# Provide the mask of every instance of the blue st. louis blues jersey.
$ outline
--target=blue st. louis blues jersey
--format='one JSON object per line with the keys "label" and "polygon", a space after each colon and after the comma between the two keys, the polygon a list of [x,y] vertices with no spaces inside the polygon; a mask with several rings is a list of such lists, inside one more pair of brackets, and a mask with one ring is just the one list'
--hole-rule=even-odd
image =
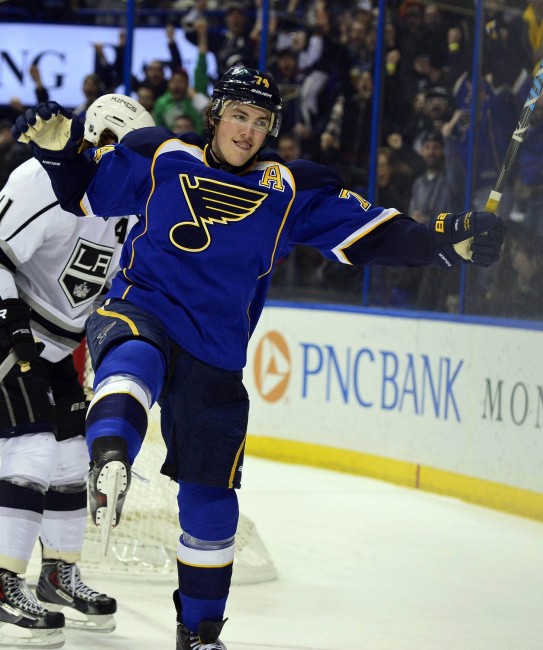
{"label": "blue st. louis blues jersey", "polygon": [[425,227],[391,209],[372,207],[361,195],[343,188],[340,178],[326,168],[304,160],[286,164],[270,156],[238,174],[214,167],[207,146],[194,135],[179,137],[162,128],[144,128],[127,135],[120,145],[107,146],[95,151],[92,171],[86,160],[65,165],[58,172],[48,169],[63,207],[73,212],[106,216],[141,215],[122,251],[121,267],[107,296],[124,299],[160,317],[173,340],[202,361],[227,369],[240,369],[245,365],[247,342],[260,316],[275,263],[300,243],[317,248],[329,259],[348,264],[377,263],[414,266],[432,264],[434,253]]}

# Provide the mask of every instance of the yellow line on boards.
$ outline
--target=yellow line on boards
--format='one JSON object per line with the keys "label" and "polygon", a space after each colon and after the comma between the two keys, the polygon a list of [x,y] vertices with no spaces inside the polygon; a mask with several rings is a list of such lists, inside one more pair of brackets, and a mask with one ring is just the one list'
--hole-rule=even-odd
{"label": "yellow line on boards", "polygon": [[306,465],[374,478],[404,486],[458,498],[473,503],[513,514],[543,521],[543,494],[487,480],[439,469],[369,454],[317,444],[281,439],[263,436],[250,435],[247,437],[246,454],[276,461]]}

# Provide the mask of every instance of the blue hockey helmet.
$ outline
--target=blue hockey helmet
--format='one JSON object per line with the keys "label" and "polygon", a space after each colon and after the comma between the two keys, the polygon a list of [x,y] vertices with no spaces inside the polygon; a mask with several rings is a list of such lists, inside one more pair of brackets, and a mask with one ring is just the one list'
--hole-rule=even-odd
{"label": "blue hockey helmet", "polygon": [[229,102],[236,101],[245,104],[250,104],[269,111],[271,116],[268,134],[273,137],[277,136],[279,132],[282,118],[281,114],[282,100],[277,84],[271,74],[240,65],[236,65],[227,70],[215,85],[211,100],[211,116],[215,119],[220,119],[224,110]]}

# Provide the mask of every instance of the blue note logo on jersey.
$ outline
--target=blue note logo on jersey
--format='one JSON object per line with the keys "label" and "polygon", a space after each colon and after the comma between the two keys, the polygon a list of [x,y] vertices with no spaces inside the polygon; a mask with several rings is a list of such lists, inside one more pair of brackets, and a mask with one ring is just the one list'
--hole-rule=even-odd
{"label": "blue note logo on jersey", "polygon": [[71,256],[59,280],[61,286],[72,307],[95,299],[102,292],[114,252],[112,248],[94,243],[80,238],[77,243]]}
{"label": "blue note logo on jersey", "polygon": [[196,176],[192,183],[187,174],[179,174],[181,187],[193,220],[178,223],[170,229],[170,239],[177,248],[190,252],[200,252],[206,249],[211,243],[211,235],[209,226],[213,224],[221,224],[225,225],[245,219],[254,213],[268,196],[266,193],[211,179]]}

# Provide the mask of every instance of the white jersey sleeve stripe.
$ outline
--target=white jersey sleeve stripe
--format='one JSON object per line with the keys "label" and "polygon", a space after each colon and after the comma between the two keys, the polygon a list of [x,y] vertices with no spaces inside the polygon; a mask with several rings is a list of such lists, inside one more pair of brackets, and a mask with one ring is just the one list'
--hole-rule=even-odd
{"label": "white jersey sleeve stripe", "polygon": [[351,246],[355,242],[366,235],[378,226],[387,221],[400,214],[398,210],[392,208],[383,210],[379,215],[352,233],[345,239],[332,249],[332,251],[339,261],[347,264],[351,264],[343,252],[343,250]]}

